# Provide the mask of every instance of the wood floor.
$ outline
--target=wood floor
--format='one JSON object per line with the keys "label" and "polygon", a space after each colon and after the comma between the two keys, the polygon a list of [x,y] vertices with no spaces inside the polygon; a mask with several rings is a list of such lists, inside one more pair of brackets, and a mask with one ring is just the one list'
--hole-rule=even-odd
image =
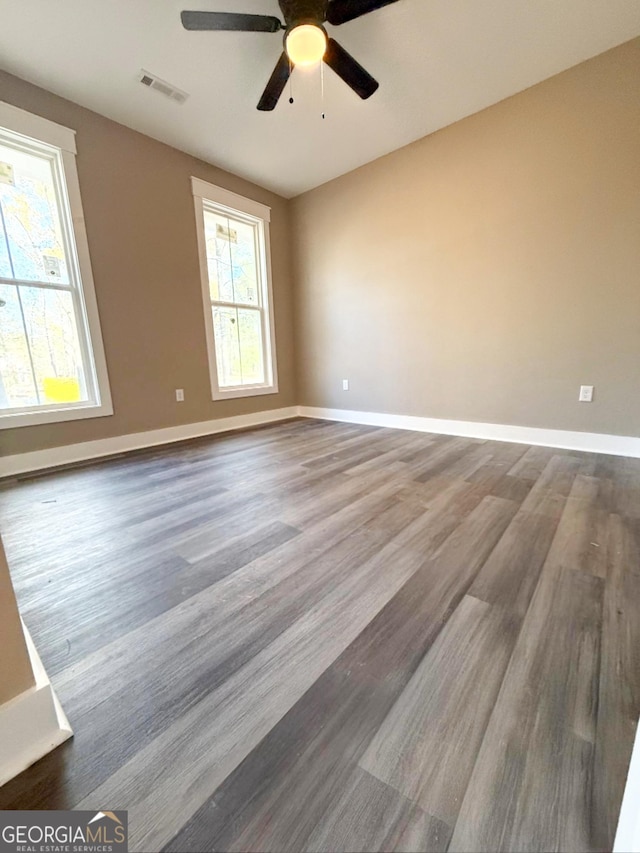
{"label": "wood floor", "polygon": [[13,484],[0,491],[0,522],[22,612],[75,731],[76,737],[0,790],[0,808],[128,808],[132,851],[586,851],[611,849],[640,706],[640,460],[314,421],[296,421],[135,455]]}

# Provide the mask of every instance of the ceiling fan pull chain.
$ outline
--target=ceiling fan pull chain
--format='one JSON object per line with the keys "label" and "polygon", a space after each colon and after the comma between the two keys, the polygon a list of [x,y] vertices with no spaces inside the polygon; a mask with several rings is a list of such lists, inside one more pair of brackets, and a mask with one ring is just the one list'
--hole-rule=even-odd
{"label": "ceiling fan pull chain", "polygon": [[289,103],[292,104],[294,103],[293,90],[292,84],[293,72],[293,64],[290,58],[289,61],[289,82],[290,94]]}
{"label": "ceiling fan pull chain", "polygon": [[325,104],[324,81],[324,63],[322,60],[320,64],[321,86],[321,92],[322,114],[322,119],[325,120]]}

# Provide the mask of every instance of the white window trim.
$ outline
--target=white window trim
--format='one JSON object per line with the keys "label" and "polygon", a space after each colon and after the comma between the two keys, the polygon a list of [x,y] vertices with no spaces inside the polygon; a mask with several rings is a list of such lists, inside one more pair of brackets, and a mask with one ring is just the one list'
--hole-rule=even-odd
{"label": "white window trim", "polygon": [[63,191],[65,186],[70,220],[70,263],[75,266],[81,286],[78,290],[78,303],[83,311],[86,322],[88,351],[82,353],[95,372],[99,401],[65,407],[40,407],[25,411],[13,413],[9,411],[0,413],[0,429],[4,429],[113,415],[113,410],[106,361],[100,325],[75,156],[76,152],[75,131],[0,101],[0,127],[26,137],[36,143],[43,143],[60,149],[61,159]]}
{"label": "white window trim", "polygon": [[[271,262],[270,237],[270,220],[271,208],[253,200],[244,197],[194,177],[191,178],[194,201],[204,314],[212,399],[216,401],[226,399],[274,394],[278,393],[278,381]],[[206,251],[203,203],[207,201],[222,209],[227,209],[230,215],[240,213],[259,221],[264,242],[264,260],[262,272],[263,294],[266,341],[270,351],[270,381],[260,385],[237,386],[229,388],[220,388],[218,381],[214,333]],[[269,365],[265,364],[265,368],[269,373]]]}

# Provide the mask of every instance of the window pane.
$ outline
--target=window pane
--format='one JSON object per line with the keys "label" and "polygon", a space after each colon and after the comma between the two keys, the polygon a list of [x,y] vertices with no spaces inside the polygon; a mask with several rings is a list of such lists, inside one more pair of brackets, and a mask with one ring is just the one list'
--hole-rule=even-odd
{"label": "window pane", "polygon": [[37,385],[42,404],[70,403],[88,400],[82,366],[82,358],[78,337],[72,296],[70,292],[23,286],[19,289]]}
{"label": "window pane", "polygon": [[259,301],[256,255],[256,226],[205,209],[204,213],[206,249],[211,300],[258,305]]}
{"label": "window pane", "polygon": [[238,309],[238,318],[240,345],[241,371],[243,384],[263,384],[265,380],[262,334],[260,314],[259,310]]}
{"label": "window pane", "polygon": [[211,300],[233,302],[233,293],[231,267],[231,241],[235,232],[230,228],[226,217],[204,210],[206,249]]}
{"label": "window pane", "polygon": [[7,242],[4,228],[0,226],[0,277],[5,278],[13,278],[9,256]]}
{"label": "window pane", "polygon": [[0,285],[0,409],[4,409],[33,406],[39,403],[29,359],[29,354],[16,286]]}
{"label": "window pane", "polygon": [[44,282],[69,283],[69,279],[56,200],[52,163],[49,159],[0,144],[0,269],[0,276]]}
{"label": "window pane", "polygon": [[258,283],[256,265],[256,226],[237,221],[233,226],[237,234],[237,241],[231,247],[233,268],[234,301],[249,304],[258,304]]}
{"label": "window pane", "polygon": [[237,311],[235,308],[213,306],[213,318],[218,381],[220,387],[237,386],[242,384]]}

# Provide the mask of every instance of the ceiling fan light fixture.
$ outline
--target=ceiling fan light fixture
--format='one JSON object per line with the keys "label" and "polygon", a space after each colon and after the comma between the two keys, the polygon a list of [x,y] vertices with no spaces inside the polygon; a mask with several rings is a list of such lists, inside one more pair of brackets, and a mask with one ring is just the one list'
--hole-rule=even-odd
{"label": "ceiling fan light fixture", "polygon": [[327,36],[324,22],[337,26],[375,11],[400,0],[278,0],[284,23],[278,17],[260,14],[185,10],[181,12],[181,21],[186,30],[274,33],[284,31],[284,47],[257,105],[257,109],[264,112],[274,110],[288,83],[294,66],[313,68],[323,62],[364,101],[377,91],[379,84],[336,40]]}
{"label": "ceiling fan light fixture", "polygon": [[312,66],[322,61],[327,49],[327,37],[322,27],[312,24],[303,24],[294,27],[286,36],[286,52],[291,62],[296,66]]}

